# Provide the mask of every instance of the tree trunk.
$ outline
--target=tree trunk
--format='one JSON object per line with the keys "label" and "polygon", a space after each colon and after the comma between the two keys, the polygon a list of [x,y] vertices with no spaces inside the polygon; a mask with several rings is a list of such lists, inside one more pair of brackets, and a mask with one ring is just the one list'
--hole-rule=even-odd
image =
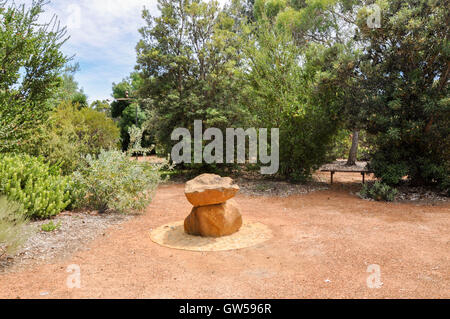
{"label": "tree trunk", "polygon": [[356,164],[357,156],[359,140],[359,130],[354,129],[356,130],[353,131],[352,146],[350,150],[349,157],[346,165],[349,166],[357,165]]}

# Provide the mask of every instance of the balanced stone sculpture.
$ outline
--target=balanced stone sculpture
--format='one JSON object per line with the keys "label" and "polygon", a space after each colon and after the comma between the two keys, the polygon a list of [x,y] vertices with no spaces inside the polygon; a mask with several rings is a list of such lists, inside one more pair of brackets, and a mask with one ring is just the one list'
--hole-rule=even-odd
{"label": "balanced stone sculpture", "polygon": [[220,237],[230,235],[239,231],[242,225],[242,217],[238,205],[232,198],[236,195],[239,190],[239,186],[235,185],[231,178],[223,178],[217,175],[209,174],[203,174],[192,180],[187,183],[185,189],[185,194],[187,199],[194,207],[184,223],[185,232],[192,235],[207,237]]}

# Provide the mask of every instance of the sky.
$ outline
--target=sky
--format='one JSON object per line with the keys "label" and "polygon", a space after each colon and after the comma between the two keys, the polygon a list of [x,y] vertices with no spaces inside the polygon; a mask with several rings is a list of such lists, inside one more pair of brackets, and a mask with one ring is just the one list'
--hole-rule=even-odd
{"label": "sky", "polygon": [[[76,73],[75,78],[79,85],[87,95],[90,103],[96,100],[111,99],[112,89],[112,84],[119,82],[134,70],[136,59],[135,47],[140,38],[138,29],[145,25],[141,15],[144,6],[150,11],[153,16],[158,16],[157,0],[52,0],[44,7],[45,13],[40,17],[48,22],[55,13],[63,25],[67,26],[68,34],[70,38],[61,49],[67,56],[74,56],[72,63],[79,62],[80,70]],[[15,3],[30,3],[32,0],[16,0]],[[218,0],[223,5],[228,0]]]}
{"label": "sky", "polygon": [[80,70],[76,73],[75,78],[79,85],[88,96],[90,102],[98,99],[102,100],[111,98],[112,86],[113,82],[117,83],[130,74],[134,69],[136,60],[135,47],[140,38],[138,29],[144,25],[141,15],[144,6],[148,8],[153,15],[158,15],[157,0],[79,0],[75,1],[65,0],[53,0],[44,7],[45,12],[41,19],[48,20],[54,13],[58,16],[62,25],[66,26],[70,38],[64,45],[62,49],[67,56],[74,56],[72,63],[79,62]]}

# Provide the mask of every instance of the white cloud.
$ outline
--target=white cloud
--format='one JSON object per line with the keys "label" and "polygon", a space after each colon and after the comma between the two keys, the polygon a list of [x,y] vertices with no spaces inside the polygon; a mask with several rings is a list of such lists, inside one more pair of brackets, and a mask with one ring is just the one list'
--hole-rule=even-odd
{"label": "white cloud", "polygon": [[63,48],[64,52],[70,56],[75,56],[74,61],[80,63],[81,69],[76,78],[80,85],[89,96],[89,100],[105,99],[110,97],[112,82],[118,82],[132,71],[136,61],[135,46],[140,37],[138,29],[143,26],[142,9],[146,7],[155,15],[159,14],[156,0],[81,0],[77,1],[63,0],[53,0],[45,8],[45,12],[41,19],[48,21],[50,17],[56,14],[63,25],[67,26],[68,34],[70,38]]}
{"label": "white cloud", "polygon": [[[145,24],[141,16],[144,5],[154,15],[160,15],[157,6],[157,0],[80,0],[76,1],[64,0],[52,0],[45,8],[45,13],[41,19],[48,21],[55,13],[63,25],[67,26],[67,30],[70,38],[63,48],[64,52],[70,56],[75,55],[74,61],[80,63],[81,69],[76,78],[80,85],[88,95],[90,101],[109,98],[111,93],[112,82],[119,82],[133,70],[136,60],[135,46],[140,37],[138,29]],[[223,4],[228,0],[219,0]],[[31,0],[25,0],[26,4]]]}
{"label": "white cloud", "polygon": [[[140,15],[145,4],[152,12],[157,13],[156,5],[156,1],[142,0],[130,0],[126,1],[120,0],[82,0],[67,6],[67,1],[60,1],[53,2],[52,7],[61,18],[61,21],[68,26],[68,31],[71,36],[70,44],[76,47],[84,48],[85,47],[103,49],[112,46],[116,46],[133,39],[138,35],[137,30],[143,23]],[[84,52],[79,53],[84,55]]]}

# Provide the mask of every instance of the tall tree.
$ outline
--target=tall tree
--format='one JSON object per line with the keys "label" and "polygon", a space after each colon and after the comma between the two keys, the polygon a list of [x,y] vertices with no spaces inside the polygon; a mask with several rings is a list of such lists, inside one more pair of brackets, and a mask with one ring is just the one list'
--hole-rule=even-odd
{"label": "tall tree", "polygon": [[0,1],[0,138],[0,151],[10,151],[15,149],[31,134],[32,130],[44,122],[48,116],[48,111],[55,106],[49,103],[49,99],[61,83],[59,75],[68,59],[61,51],[61,47],[67,39],[65,28],[61,28],[58,20],[55,16],[47,23],[42,24],[38,20],[43,10],[44,0],[34,0],[30,6],[18,5],[11,1]]}
{"label": "tall tree", "polygon": [[364,51],[363,62],[370,67],[368,74],[367,81],[376,93],[373,97],[368,120],[368,131],[375,135],[377,148],[372,161],[372,166],[376,174],[387,182],[397,185],[406,175],[414,184],[439,184],[445,188],[450,186],[450,158],[449,154],[450,132],[450,96],[449,88],[450,66],[450,49],[449,34],[450,13],[447,1],[431,0],[410,0],[406,1],[392,0],[378,3],[382,11],[381,29],[372,29],[367,27],[367,12],[362,12],[357,21],[361,31],[361,40],[367,44]]}
{"label": "tall tree", "polygon": [[[111,104],[111,115],[113,118],[118,120],[121,131],[122,150],[127,150],[130,142],[129,129],[134,126],[141,128],[148,118],[147,114],[142,106],[142,102],[139,98],[138,93],[143,83],[142,78],[138,72],[132,72],[130,76],[117,83],[113,83],[113,94],[114,100]],[[145,146],[149,146],[148,133],[144,130],[144,142],[146,142]]]}
{"label": "tall tree", "polygon": [[143,15],[147,25],[140,30],[143,39],[137,44],[138,63],[137,68],[142,74],[145,83],[139,93],[145,104],[146,108],[152,112],[157,120],[155,124],[155,131],[158,142],[168,152],[173,144],[170,138],[173,129],[179,127],[192,128],[195,120],[203,120],[206,128],[212,126],[222,128],[240,124],[243,118],[243,110],[239,106],[239,86],[240,40],[236,33],[236,21],[227,12],[220,9],[217,1],[185,0],[170,1],[166,0],[159,0],[158,5],[162,16],[153,17],[148,10],[144,10]]}
{"label": "tall tree", "polygon": [[366,105],[368,101],[366,89],[361,81],[364,77],[358,60],[361,55],[360,49],[364,46],[358,37],[359,27],[357,23],[357,17],[361,10],[367,10],[367,5],[373,3],[369,1],[339,0],[314,0],[310,1],[298,0],[292,0],[287,2],[286,10],[281,10],[276,17],[276,23],[279,28],[291,30],[298,46],[306,46],[318,44],[325,50],[335,47],[338,53],[330,68],[321,77],[320,86],[334,85],[337,94],[334,99],[340,103],[340,114],[345,127],[352,132],[352,144],[346,164],[350,166],[356,163],[360,129],[364,129],[366,110]]}
{"label": "tall tree", "polygon": [[316,92],[315,85],[321,75],[335,58],[335,53],[331,50],[324,50],[318,46],[304,47],[297,44],[291,32],[274,27],[274,21],[263,12],[255,25],[251,25],[246,33],[248,37],[246,41],[245,51],[248,67],[246,71],[246,77],[248,84],[247,104],[254,115],[255,123],[261,127],[280,128],[280,174],[293,180],[302,181],[311,177],[312,172],[322,165],[327,159],[327,149],[331,146],[332,138],[339,124],[334,101],[334,90]]}

